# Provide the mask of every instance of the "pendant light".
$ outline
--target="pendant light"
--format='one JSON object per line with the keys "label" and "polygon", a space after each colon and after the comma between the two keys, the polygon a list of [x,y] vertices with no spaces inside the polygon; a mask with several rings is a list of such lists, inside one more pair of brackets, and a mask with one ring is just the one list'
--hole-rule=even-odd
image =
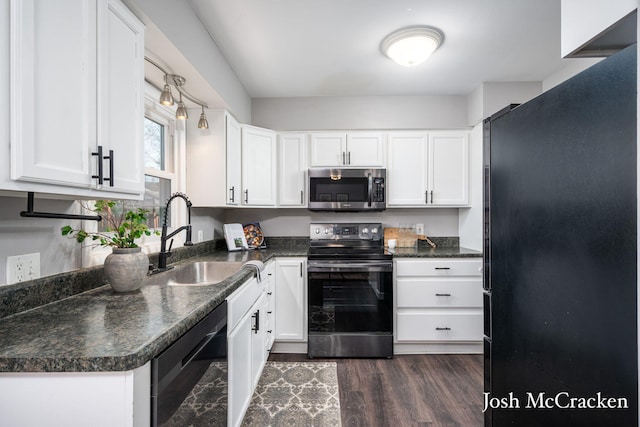
{"label": "pendant light", "polygon": [[187,120],[188,118],[188,114],[183,102],[182,101],[182,93],[183,92],[179,91],[180,96],[179,99],[178,106],[176,110],[176,119],[181,120]]}
{"label": "pendant light", "polygon": [[203,129],[208,129],[209,127],[208,121],[205,114],[204,110],[204,106],[200,106],[202,107],[202,110],[198,124],[198,128]]}
{"label": "pendant light", "polygon": [[159,99],[160,104],[167,106],[173,106],[174,104],[174,99],[172,94],[170,85],[167,82],[167,77],[166,73],[164,77],[165,83],[165,84]]}
{"label": "pendant light", "polygon": [[398,64],[409,67],[417,65],[427,60],[431,55],[442,43],[444,39],[444,34],[436,28],[424,26],[416,26],[401,29],[387,36],[383,41],[381,45],[381,49],[383,53]]}

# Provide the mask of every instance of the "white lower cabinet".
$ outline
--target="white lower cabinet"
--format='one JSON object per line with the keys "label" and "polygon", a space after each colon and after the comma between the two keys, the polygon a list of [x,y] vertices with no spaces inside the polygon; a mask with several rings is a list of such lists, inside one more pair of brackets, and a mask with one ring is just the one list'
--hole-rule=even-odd
{"label": "white lower cabinet", "polygon": [[83,427],[87,426],[106,427],[118,426],[127,427],[146,427],[150,425],[150,404],[151,362],[130,371],[98,372],[0,372],[0,425],[21,427],[34,426],[50,426]]}
{"label": "white lower cabinet", "polygon": [[481,352],[481,344],[483,331],[482,290],[482,259],[469,259],[441,258],[439,259],[398,259],[395,266],[396,278],[396,353],[411,352]]}
{"label": "white lower cabinet", "polygon": [[256,386],[267,358],[267,352],[265,348],[266,335],[265,331],[266,307],[265,280],[259,283],[255,278],[248,281],[239,288],[227,299],[228,307],[228,384],[228,426],[239,426],[249,405],[254,390]]}
{"label": "white lower cabinet", "polygon": [[278,341],[284,341],[305,342],[307,338],[306,266],[306,258],[300,257],[294,257],[290,258],[278,258],[276,261],[275,271],[276,277],[276,296],[275,339]]}

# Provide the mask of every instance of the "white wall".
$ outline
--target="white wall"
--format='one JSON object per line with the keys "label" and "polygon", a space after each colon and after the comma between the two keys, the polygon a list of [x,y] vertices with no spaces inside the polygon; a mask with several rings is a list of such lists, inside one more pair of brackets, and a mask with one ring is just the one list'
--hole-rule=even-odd
{"label": "white wall", "polygon": [[309,222],[380,222],[385,227],[395,227],[401,224],[407,224],[424,223],[426,236],[450,237],[458,235],[458,220],[457,209],[436,208],[422,209],[394,209],[373,213],[354,212],[344,213],[320,212],[312,212],[306,209],[226,209],[225,222],[236,223],[260,222],[266,236],[309,236]]}
{"label": "white wall", "polygon": [[469,174],[470,180],[469,195],[471,208],[459,210],[459,227],[460,245],[467,248],[483,251],[483,182],[484,178],[483,167],[483,124],[479,122],[470,133],[469,144],[470,142],[470,169]]}
{"label": "white wall", "polygon": [[258,98],[252,100],[252,124],[277,130],[320,130],[343,129],[467,129],[467,96],[353,96],[351,97],[311,97],[289,98]]}
{"label": "white wall", "polygon": [[[8,256],[20,255],[32,253],[40,253],[41,266],[40,264],[41,276],[46,276],[81,268],[81,251],[80,246],[76,241],[60,235],[60,228],[66,224],[76,228],[80,226],[80,221],[49,219],[23,218],[19,213],[27,208],[27,196],[25,192],[21,197],[0,197],[0,284],[6,284],[6,264]],[[37,194],[34,204],[34,210],[41,212],[49,212],[73,214],[79,214],[80,209],[79,204],[71,201],[38,199]]]}
{"label": "white wall", "polygon": [[543,91],[547,91],[565,81],[600,61],[605,58],[572,58],[570,59],[565,59],[564,61],[566,65],[561,69],[547,77],[542,83],[542,87]]}
{"label": "white wall", "polygon": [[467,107],[468,125],[474,126],[486,118],[499,111],[508,105],[514,103],[520,104],[528,101],[542,93],[542,82],[483,82],[476,90],[469,94]]}

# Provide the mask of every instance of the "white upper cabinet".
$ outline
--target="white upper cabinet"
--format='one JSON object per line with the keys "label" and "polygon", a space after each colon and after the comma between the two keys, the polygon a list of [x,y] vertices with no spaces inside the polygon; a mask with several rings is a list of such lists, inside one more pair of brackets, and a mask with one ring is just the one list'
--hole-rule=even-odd
{"label": "white upper cabinet", "polygon": [[380,132],[320,132],[316,133],[311,133],[310,152],[310,167],[382,167],[384,163],[383,155],[384,151],[384,134]]}
{"label": "white upper cabinet", "polygon": [[303,133],[280,133],[278,137],[278,205],[290,207],[302,207],[306,206],[306,174],[307,170],[306,151],[307,134]]}
{"label": "white upper cabinet", "polygon": [[105,150],[112,150],[114,157],[108,161],[113,169],[113,185],[105,185],[103,189],[139,194],[144,193],[144,32],[144,28],[134,15],[118,0],[108,0],[108,9],[100,8],[98,12],[98,135],[97,146],[103,146]]}
{"label": "white upper cabinet", "polygon": [[464,206],[469,204],[469,151],[468,132],[439,131],[429,133],[429,204],[440,206]]}
{"label": "white upper cabinet", "polygon": [[[83,196],[98,196],[105,190],[123,198],[139,197],[144,190],[143,149],[144,26],[119,0],[63,0],[52,2],[29,0],[12,0],[10,8],[11,132],[11,181],[3,179],[4,189],[35,191]],[[101,149],[102,159],[96,155]]]}
{"label": "white upper cabinet", "polygon": [[242,166],[241,155],[241,125],[230,115],[226,113],[226,125],[225,129],[226,141],[226,205],[239,205],[241,200],[241,181],[242,177],[241,170]]}
{"label": "white upper cabinet", "polygon": [[277,197],[276,188],[276,131],[250,126],[242,125],[241,129],[242,167],[242,205],[249,206],[275,206]]}
{"label": "white upper cabinet", "polygon": [[347,166],[358,167],[383,167],[384,163],[383,152],[384,154],[384,134],[379,132],[348,132],[347,137],[346,154]]}
{"label": "white upper cabinet", "polygon": [[310,167],[326,167],[341,166],[346,164],[345,156],[346,142],[346,133],[342,132],[328,132],[324,133],[312,133],[310,136],[311,140],[310,145]]}
{"label": "white upper cabinet", "polygon": [[433,206],[466,206],[469,202],[469,158],[468,131],[435,131],[433,132],[390,132],[388,152],[388,206],[426,207]]}
{"label": "white upper cabinet", "polygon": [[428,177],[428,132],[413,132],[409,133],[399,132],[389,133],[389,146],[387,180],[387,205],[392,206],[423,206],[427,205]]}

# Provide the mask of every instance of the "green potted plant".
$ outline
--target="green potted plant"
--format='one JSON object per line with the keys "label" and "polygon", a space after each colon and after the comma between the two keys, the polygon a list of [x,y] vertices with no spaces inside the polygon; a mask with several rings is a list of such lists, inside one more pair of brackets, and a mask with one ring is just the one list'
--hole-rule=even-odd
{"label": "green potted plant", "polygon": [[127,292],[139,289],[148,270],[149,262],[148,257],[135,242],[144,235],[149,236],[152,232],[147,225],[147,210],[140,208],[133,210],[127,210],[123,201],[103,200],[96,200],[94,208],[83,203],[84,208],[100,215],[105,223],[102,231],[88,231],[81,229],[75,229],[68,225],[61,228],[61,235],[74,238],[77,242],[82,243],[89,239],[96,241],[96,245],[112,248],[112,253],[105,258],[104,267],[105,278],[116,292]]}

